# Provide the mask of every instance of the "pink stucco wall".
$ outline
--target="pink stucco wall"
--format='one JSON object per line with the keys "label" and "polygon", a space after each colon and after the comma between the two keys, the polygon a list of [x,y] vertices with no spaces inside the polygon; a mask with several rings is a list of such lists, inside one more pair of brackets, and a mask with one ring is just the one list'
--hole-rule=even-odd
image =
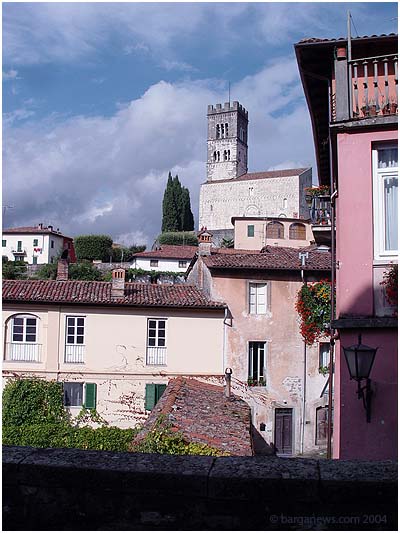
{"label": "pink stucco wall", "polygon": [[[335,374],[334,457],[344,459],[356,458],[361,459],[395,459],[397,452],[397,333],[394,329],[370,328],[361,331],[340,330],[340,340],[337,344]],[[396,140],[398,132],[392,131],[363,133],[340,133],[337,138],[338,166],[338,188],[336,234],[338,268],[337,273],[337,317],[374,317],[373,230],[372,151],[373,143]],[[371,375],[373,392],[371,423],[367,424],[362,401],[356,398],[356,382],[350,381],[348,371],[340,345],[347,346],[357,343],[357,336],[360,331],[364,335],[362,339],[364,344],[379,348]]]}

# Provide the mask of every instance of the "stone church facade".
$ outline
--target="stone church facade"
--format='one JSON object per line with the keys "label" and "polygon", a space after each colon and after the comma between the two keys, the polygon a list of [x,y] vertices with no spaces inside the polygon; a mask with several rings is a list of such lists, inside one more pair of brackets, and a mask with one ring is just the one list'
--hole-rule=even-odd
{"label": "stone church facade", "polygon": [[304,188],[312,185],[312,168],[304,168],[248,173],[248,111],[236,101],[235,102],[208,106],[207,181],[201,185],[199,212],[199,228],[206,227],[219,241],[222,236],[233,237],[232,217],[245,217],[250,216],[269,217],[308,218],[309,212],[305,201]]}

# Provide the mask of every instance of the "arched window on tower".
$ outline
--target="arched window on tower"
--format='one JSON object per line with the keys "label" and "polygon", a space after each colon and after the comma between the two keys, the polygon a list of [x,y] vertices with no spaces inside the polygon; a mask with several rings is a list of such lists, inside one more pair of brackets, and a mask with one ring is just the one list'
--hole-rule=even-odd
{"label": "arched window on tower", "polygon": [[271,221],[271,222],[267,224],[266,231],[266,236],[267,238],[276,239],[283,239],[284,237],[284,226],[282,223],[275,221]]}
{"label": "arched window on tower", "polygon": [[217,162],[220,162],[220,153],[221,152],[217,151]]}
{"label": "arched window on tower", "polygon": [[216,137],[217,139],[220,138],[220,126],[218,123],[216,126]]}
{"label": "arched window on tower", "polygon": [[227,153],[227,160],[230,161],[230,150],[228,150]]}
{"label": "arched window on tower", "polygon": [[213,156],[214,162],[218,161],[217,160],[217,153],[218,152],[214,151]]}
{"label": "arched window on tower", "polygon": [[225,123],[225,137],[228,137],[228,123]]}
{"label": "arched window on tower", "polygon": [[290,225],[289,230],[289,239],[300,240],[305,240],[306,238],[306,228],[304,224],[298,223],[294,223]]}
{"label": "arched window on tower", "polygon": [[221,131],[221,138],[224,138],[225,136],[224,124],[222,124],[220,125]]}

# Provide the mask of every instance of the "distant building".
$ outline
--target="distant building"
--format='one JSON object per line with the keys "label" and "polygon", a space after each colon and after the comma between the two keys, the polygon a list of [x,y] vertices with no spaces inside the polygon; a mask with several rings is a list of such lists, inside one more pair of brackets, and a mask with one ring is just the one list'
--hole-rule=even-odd
{"label": "distant building", "polygon": [[326,448],[327,378],[325,374],[329,349],[329,339],[325,338],[310,347],[305,345],[299,330],[299,320],[295,305],[298,293],[304,281],[313,282],[329,277],[331,257],[326,247],[319,249],[315,246],[299,249],[285,247],[267,246],[261,250],[214,249],[211,245],[212,237],[209,232],[200,232],[199,237],[199,253],[190,266],[188,280],[198,286],[212,299],[227,303],[227,312],[224,324],[224,367],[232,367],[232,391],[252,407],[252,420],[259,441],[264,441],[264,448],[276,448],[277,453],[288,456],[303,453],[323,452]]}
{"label": "distant building", "polygon": [[[334,391],[333,458],[369,460],[397,459],[398,395],[397,382],[398,366],[397,307],[388,299],[381,281],[393,264],[398,261],[398,35],[391,35],[351,38],[351,49],[346,39],[307,39],[294,45],[302,82],[311,117],[320,185],[331,189],[327,196],[322,194],[322,211],[333,204],[332,222],[336,231],[336,254],[333,258],[332,272],[336,279],[336,313],[333,317],[332,334],[338,337],[334,373]],[[359,334],[363,345],[378,348],[370,375],[370,386],[372,392],[370,422],[363,402],[368,400],[366,390],[357,399],[357,381],[351,379],[342,348],[359,345]],[[313,222],[313,229],[316,240],[322,237],[320,221],[316,218]],[[367,382],[363,379],[360,386],[365,387]]]}
{"label": "distant building", "polygon": [[309,215],[304,197],[304,188],[312,185],[311,168],[290,169],[248,173],[248,112],[237,101],[223,105],[208,106],[207,181],[201,185],[199,208],[199,228],[206,227],[212,232],[215,244],[219,245],[223,237],[232,237],[233,229],[231,222],[231,217],[271,217],[308,218]]}
{"label": "distant building", "polygon": [[223,378],[223,321],[225,310],[224,304],[213,302],[195,287],[186,285],[163,285],[139,283],[124,283],[124,269],[113,270],[113,282],[80,281],[68,280],[68,270],[66,261],[59,261],[58,280],[3,280],[3,314],[4,348],[3,379],[26,376],[57,380],[63,383],[65,404],[74,416],[84,407],[93,408],[109,423],[121,427],[132,427],[145,419],[158,400],[170,379],[179,376],[211,378]]}
{"label": "distant building", "polygon": [[151,270],[160,271],[177,272],[185,273],[191,261],[198,249],[196,246],[161,245],[158,245],[155,250],[140,252],[135,254],[132,261],[131,268],[141,269],[149,271]]}
{"label": "distant building", "polygon": [[7,258],[10,261],[23,261],[33,265],[37,265],[52,263],[59,257],[64,250],[68,250],[68,255],[71,262],[76,261],[73,239],[62,234],[57,227],[55,230],[52,225],[46,226],[39,224],[37,226],[29,227],[18,227],[4,229],[2,235],[2,256]]}

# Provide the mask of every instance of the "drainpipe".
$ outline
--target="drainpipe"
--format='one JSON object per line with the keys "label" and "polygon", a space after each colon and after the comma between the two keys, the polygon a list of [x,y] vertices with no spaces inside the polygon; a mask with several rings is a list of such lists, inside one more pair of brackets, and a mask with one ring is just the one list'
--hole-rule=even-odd
{"label": "drainpipe", "polygon": [[227,326],[228,310],[226,306],[224,313],[224,320],[223,325],[224,323],[223,334],[223,367],[225,370],[226,366],[226,340],[227,334],[226,332]]}
{"label": "drainpipe", "polygon": [[302,409],[303,413],[302,422],[301,448],[301,452],[303,455],[304,451],[304,436],[305,430],[306,408],[306,389],[307,367],[307,346],[305,342],[304,343],[304,356],[303,389],[303,402]]}

